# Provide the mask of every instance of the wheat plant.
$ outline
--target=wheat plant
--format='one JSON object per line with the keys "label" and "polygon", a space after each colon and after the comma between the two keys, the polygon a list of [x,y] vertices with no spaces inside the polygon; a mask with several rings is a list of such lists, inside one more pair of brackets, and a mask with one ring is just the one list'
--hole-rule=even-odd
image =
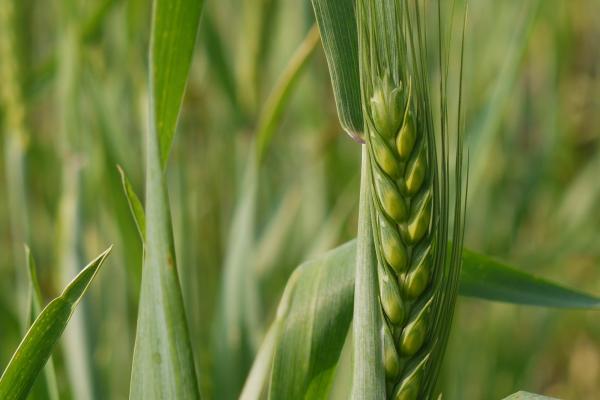
{"label": "wheat plant", "polygon": [[[560,398],[593,398],[598,391],[596,320],[591,310],[600,310],[600,298],[539,277],[548,274],[597,294],[598,228],[598,114],[593,42],[600,34],[593,2],[479,0],[466,6],[467,0],[313,0],[309,3],[274,0],[155,0],[41,1],[0,0],[0,259],[0,400],[184,399],[253,400],[333,399],[379,400],[528,398],[525,389]],[[519,270],[487,253],[522,264]],[[86,268],[78,261],[99,254]],[[113,242],[111,256],[98,250]]]}

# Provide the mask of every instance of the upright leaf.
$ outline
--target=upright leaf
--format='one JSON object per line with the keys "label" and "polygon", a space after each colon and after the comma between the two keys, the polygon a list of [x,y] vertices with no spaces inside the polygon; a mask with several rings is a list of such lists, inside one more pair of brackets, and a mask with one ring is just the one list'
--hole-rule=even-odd
{"label": "upright leaf", "polygon": [[199,393],[192,351],[176,264],[170,211],[164,169],[172,141],[190,66],[203,2],[198,0],[155,0],[153,11],[150,50],[149,98],[150,120],[147,142],[146,185],[146,240],[138,319],[129,398],[136,399],[198,399]]}
{"label": "upright leaf", "polygon": [[145,240],[146,226],[145,216],[143,206],[125,173],[123,169],[118,165],[118,170],[121,176],[122,185],[124,193],[126,197],[130,210],[132,216],[136,225],[142,244]]}
{"label": "upright leaf", "polygon": [[379,302],[377,274],[377,263],[375,255],[372,226],[372,211],[370,185],[370,168],[366,144],[362,151],[361,185],[356,257],[355,264],[355,296],[357,300],[354,304],[354,346],[353,399],[384,398],[386,393],[382,354],[382,343],[380,334],[382,319]]}
{"label": "upright leaf", "polygon": [[63,293],[48,304],[36,319],[22,340],[0,379],[0,398],[4,400],[18,400],[26,398],[37,376],[46,363],[51,354],[55,344],[63,332],[73,312],[95,276],[98,270],[110,252],[111,247],[101,254],[80,272],[70,284],[64,289]]}
{"label": "upright leaf", "polygon": [[181,105],[183,94],[187,80],[193,54],[201,11],[205,0],[155,0],[153,4],[152,30],[150,48],[150,103],[151,125],[150,129],[154,135],[158,135],[161,163],[164,169],[169,154]]}

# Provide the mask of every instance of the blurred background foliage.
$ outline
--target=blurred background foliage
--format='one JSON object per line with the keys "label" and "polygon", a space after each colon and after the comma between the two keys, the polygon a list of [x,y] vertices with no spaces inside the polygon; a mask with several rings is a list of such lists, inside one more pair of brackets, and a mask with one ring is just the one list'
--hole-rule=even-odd
{"label": "blurred background foliage", "polygon": [[[138,194],[143,193],[147,93],[146,80],[150,3],[140,0],[22,0],[0,0],[0,118],[1,124],[0,219],[0,365],[3,369],[22,334],[25,315],[26,267],[22,243],[28,242],[36,259],[44,298],[52,298],[81,264],[111,243],[115,244],[111,258],[90,291],[54,355],[62,398],[127,398],[141,273],[142,247],[121,186],[117,165],[122,165]],[[242,184],[267,97],[314,22],[310,3],[273,0],[223,0],[206,4],[179,126],[169,164],[168,177],[179,269],[202,393],[207,398],[226,398],[219,395],[219,367],[223,354],[218,350],[220,297],[247,307],[244,292],[225,291],[223,267],[231,252],[242,251],[244,276],[255,283],[256,309],[243,316],[253,331],[238,367],[242,379],[273,316],[287,278],[297,264],[355,236],[358,198],[359,146],[344,134],[338,123],[325,60],[320,43],[293,89],[260,167],[254,219],[246,224],[234,223],[234,210],[249,194]],[[526,269],[595,294],[600,286],[600,23],[599,0],[563,1],[559,0],[470,0],[465,65],[466,130],[470,164],[470,179],[466,242],[468,247],[501,257]],[[540,309],[461,299],[442,375],[445,399],[495,399],[522,389],[567,399],[593,399],[600,393],[600,323],[595,313]],[[241,250],[230,241],[237,229],[244,229],[247,244]]]}

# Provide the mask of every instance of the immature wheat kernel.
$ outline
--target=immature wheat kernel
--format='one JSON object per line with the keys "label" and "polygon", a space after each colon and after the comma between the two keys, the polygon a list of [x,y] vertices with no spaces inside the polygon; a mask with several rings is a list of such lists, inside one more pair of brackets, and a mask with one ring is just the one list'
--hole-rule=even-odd
{"label": "immature wheat kernel", "polygon": [[[371,103],[371,119],[374,125],[367,136],[372,162],[372,176],[376,221],[378,268],[381,308],[385,317],[383,340],[384,365],[389,388],[397,387],[394,398],[407,399],[416,398],[420,390],[420,366],[424,363],[418,363],[416,370],[404,366],[414,364],[414,359],[425,346],[429,328],[428,310],[431,303],[431,295],[426,295],[431,279],[430,251],[432,244],[430,233],[432,210],[432,171],[428,169],[427,156],[427,138],[416,129],[415,121],[418,117],[411,108],[411,91],[401,91],[401,83],[393,84],[386,73],[383,79],[377,81],[382,86],[375,88]],[[418,310],[413,309],[416,302],[427,305]],[[413,319],[407,323],[405,316],[412,311]]]}

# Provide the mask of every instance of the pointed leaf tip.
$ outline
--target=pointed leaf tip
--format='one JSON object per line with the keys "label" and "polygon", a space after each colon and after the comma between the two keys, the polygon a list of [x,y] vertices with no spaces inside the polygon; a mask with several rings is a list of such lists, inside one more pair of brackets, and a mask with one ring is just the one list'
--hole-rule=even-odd
{"label": "pointed leaf tip", "polygon": [[77,304],[86,290],[93,278],[111,250],[112,245],[83,269],[72,282],[68,285],[60,296],[51,301],[37,317],[25,335],[2,374],[0,378],[0,399],[22,400],[27,397],[39,373],[43,368],[51,354],[56,342],[61,336]]}
{"label": "pointed leaf tip", "polygon": [[111,251],[113,246],[111,246],[89,263],[66,287],[60,297],[68,301],[73,307],[76,306],[83,295],[99,269]]}

